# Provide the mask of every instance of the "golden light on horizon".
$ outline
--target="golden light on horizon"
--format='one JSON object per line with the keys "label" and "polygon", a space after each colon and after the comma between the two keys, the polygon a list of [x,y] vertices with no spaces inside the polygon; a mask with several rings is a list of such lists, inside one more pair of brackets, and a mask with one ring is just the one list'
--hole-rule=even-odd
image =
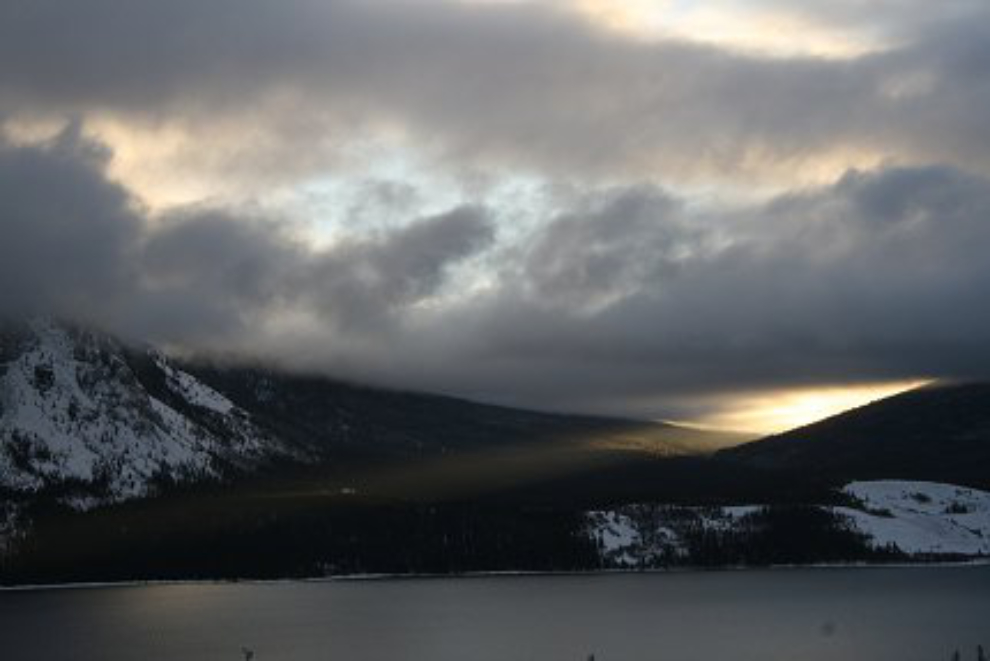
{"label": "golden light on horizon", "polygon": [[720,411],[697,421],[697,425],[713,429],[764,434],[779,433],[818,421],[871,402],[922,386],[930,382],[923,380],[911,380],[876,384],[806,388],[741,396],[732,400]]}

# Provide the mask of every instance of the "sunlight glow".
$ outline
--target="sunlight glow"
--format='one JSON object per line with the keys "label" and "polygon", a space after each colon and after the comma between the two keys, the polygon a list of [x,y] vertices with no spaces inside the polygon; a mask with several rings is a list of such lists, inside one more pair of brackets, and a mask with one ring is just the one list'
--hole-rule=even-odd
{"label": "sunlight glow", "polygon": [[755,0],[717,0],[702,3],[683,0],[459,0],[468,4],[540,4],[552,6],[584,16],[598,26],[636,38],[653,39],[671,38],[713,45],[723,48],[773,57],[804,56],[843,59],[887,49],[892,47],[868,29],[843,29],[811,20],[796,4],[793,9],[783,10],[779,4],[772,7]]}
{"label": "sunlight glow", "polygon": [[635,36],[684,39],[767,56],[790,56],[799,55],[833,58],[851,58],[885,47],[866,35],[856,34],[817,24],[797,12],[786,12],[759,7],[759,3],[747,3],[730,0],[708,3],[688,3],[681,0],[570,0],[572,7],[600,25]]}
{"label": "sunlight glow", "polygon": [[720,411],[697,422],[700,426],[716,429],[766,434],[783,432],[824,419],[850,409],[908,390],[925,385],[928,381],[898,381],[878,384],[799,389],[742,396],[731,401]]}

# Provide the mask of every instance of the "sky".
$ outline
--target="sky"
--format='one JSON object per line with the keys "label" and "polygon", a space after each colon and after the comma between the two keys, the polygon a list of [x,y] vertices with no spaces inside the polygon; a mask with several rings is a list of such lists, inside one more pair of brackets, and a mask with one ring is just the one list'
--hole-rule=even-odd
{"label": "sky", "polygon": [[983,379],[990,373],[990,121],[990,5],[983,0],[835,0],[794,3],[779,0],[188,0],[0,0],[0,313],[55,313],[179,351],[265,361],[372,384],[447,393],[511,405],[667,419],[763,432],[785,428],[932,379]]}

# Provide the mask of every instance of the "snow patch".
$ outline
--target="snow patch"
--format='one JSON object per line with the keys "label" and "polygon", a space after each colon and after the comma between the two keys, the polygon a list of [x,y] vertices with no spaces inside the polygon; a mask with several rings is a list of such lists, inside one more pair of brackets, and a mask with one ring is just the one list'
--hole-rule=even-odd
{"label": "snow patch", "polygon": [[[885,480],[851,483],[841,490],[855,503],[848,507],[818,506],[821,511],[836,515],[847,522],[849,528],[863,535],[868,546],[877,549],[892,549],[915,559],[958,557],[977,558],[990,556],[990,493],[968,488],[930,482]],[[675,507],[656,504],[638,504],[587,513],[588,535],[598,546],[603,563],[608,567],[622,568],[662,566],[666,561],[686,558],[689,538],[711,534],[736,536],[741,539],[752,532],[754,523],[766,508],[752,505],[717,507]]]}
{"label": "snow patch", "polygon": [[860,504],[857,508],[835,508],[837,513],[849,519],[853,526],[869,538],[871,544],[878,548],[892,546],[909,555],[948,555],[981,556],[990,555],[990,494],[979,490],[931,482],[887,480],[867,482],[853,482],[842,490]]}
{"label": "snow patch", "polygon": [[153,358],[154,362],[166,376],[167,385],[172,392],[178,395],[191,404],[226,416],[237,408],[230,400],[220,393],[206,385],[191,375],[173,366],[160,353],[154,353]]}
{"label": "snow patch", "polygon": [[589,536],[597,545],[603,561],[607,566],[617,568],[648,567],[660,566],[687,558],[690,537],[711,532],[721,533],[748,528],[748,517],[762,510],[760,506],[712,507],[685,507],[650,504],[633,504],[614,510],[593,511],[586,514]]}

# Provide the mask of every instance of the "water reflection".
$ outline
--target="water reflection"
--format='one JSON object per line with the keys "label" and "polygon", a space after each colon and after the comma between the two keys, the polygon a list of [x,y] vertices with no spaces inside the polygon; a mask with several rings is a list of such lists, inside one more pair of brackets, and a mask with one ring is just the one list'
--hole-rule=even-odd
{"label": "water reflection", "polygon": [[254,652],[253,661],[317,659],[439,661],[581,661],[594,654],[597,661],[694,660],[731,657],[734,661],[834,661],[841,659],[928,661],[947,658],[950,652],[990,641],[990,568],[937,568],[929,569],[810,570],[573,577],[538,577],[364,582],[157,586],[0,594],[0,657],[5,661],[70,659],[75,661],[244,659],[244,649]]}

